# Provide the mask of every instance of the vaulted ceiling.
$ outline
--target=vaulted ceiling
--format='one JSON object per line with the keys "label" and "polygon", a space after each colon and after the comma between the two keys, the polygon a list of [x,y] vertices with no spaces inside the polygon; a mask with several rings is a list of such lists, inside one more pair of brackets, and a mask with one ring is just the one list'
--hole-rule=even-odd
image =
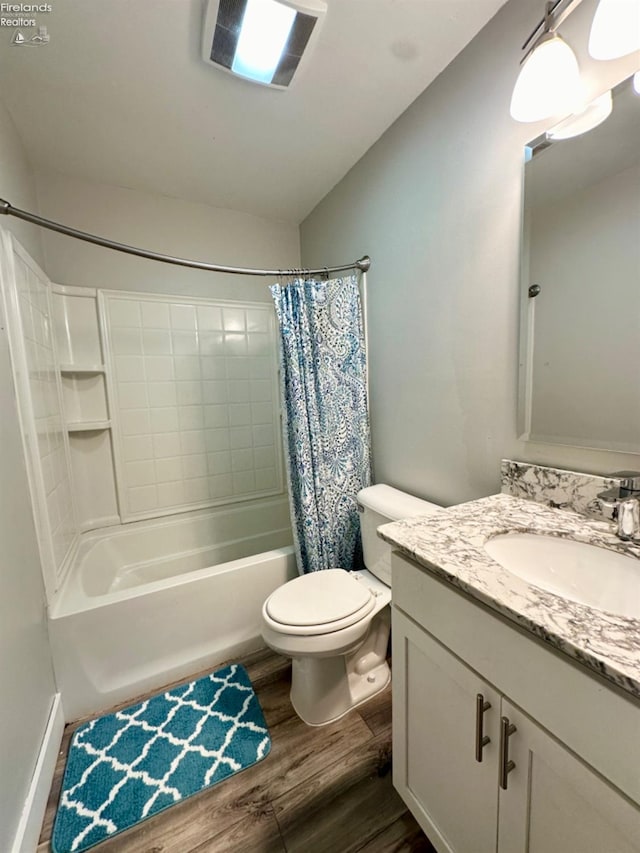
{"label": "vaulted ceiling", "polygon": [[38,24],[46,24],[51,42],[40,46],[12,45],[10,29],[0,30],[0,95],[13,117],[34,170],[60,173],[88,180],[158,193],[299,223],[378,138],[499,9],[505,0],[328,0],[328,10],[315,49],[288,91],[272,90],[235,78],[201,61],[200,44],[205,3],[196,0],[53,0],[51,13],[38,15]]}

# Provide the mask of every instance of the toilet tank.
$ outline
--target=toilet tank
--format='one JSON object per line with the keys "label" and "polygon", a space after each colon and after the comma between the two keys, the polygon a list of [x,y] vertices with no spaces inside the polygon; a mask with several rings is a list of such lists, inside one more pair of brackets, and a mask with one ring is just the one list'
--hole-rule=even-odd
{"label": "toilet tank", "polygon": [[441,508],[433,503],[420,499],[384,484],[379,484],[359,490],[357,500],[361,510],[361,527],[364,561],[366,568],[387,585],[391,587],[391,546],[376,535],[377,528],[381,525],[404,518],[428,515],[438,512]]}

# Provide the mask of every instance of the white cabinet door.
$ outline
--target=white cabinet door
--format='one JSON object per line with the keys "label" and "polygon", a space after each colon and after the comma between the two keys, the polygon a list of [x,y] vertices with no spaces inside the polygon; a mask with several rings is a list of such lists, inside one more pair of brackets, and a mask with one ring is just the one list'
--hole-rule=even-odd
{"label": "white cabinet door", "polygon": [[500,789],[498,853],[640,853],[640,811],[577,757],[519,710],[503,698],[502,713],[517,729],[508,739],[509,758],[515,765],[507,777],[507,790]]}
{"label": "white cabinet door", "polygon": [[[439,853],[496,853],[498,724],[500,711],[500,696],[458,659],[396,609],[393,616],[393,724],[394,784]],[[483,762],[477,762],[475,755],[477,694],[492,705],[482,715],[484,732],[491,740],[482,750]]]}

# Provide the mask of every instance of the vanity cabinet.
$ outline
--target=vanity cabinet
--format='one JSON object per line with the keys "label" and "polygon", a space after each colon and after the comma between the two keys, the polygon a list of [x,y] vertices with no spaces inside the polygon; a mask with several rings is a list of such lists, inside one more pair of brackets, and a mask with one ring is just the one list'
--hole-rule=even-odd
{"label": "vanity cabinet", "polygon": [[[424,631],[396,610],[393,615],[393,674],[394,784],[429,837],[439,850],[475,853],[495,853],[496,828],[498,817],[498,801],[496,793],[497,732],[489,733],[486,726],[497,714],[499,694]],[[485,729],[492,741],[484,747],[482,764],[474,760],[474,744],[476,697],[480,693],[491,706],[484,714]]]}
{"label": "vanity cabinet", "polygon": [[509,759],[513,761],[515,769],[507,777],[507,789],[499,792],[498,851],[506,853],[636,853],[640,850],[640,812],[598,774],[514,705],[502,698],[501,712],[516,729],[509,739]]}
{"label": "vanity cabinet", "polygon": [[[405,558],[394,554],[393,656],[394,784],[439,853],[638,853],[640,849],[640,809],[632,800],[640,787],[640,766],[634,765],[640,733],[640,707],[609,690],[584,672],[577,673],[593,689],[591,709],[580,715],[581,691],[571,702],[572,684],[562,669],[575,670],[573,666]],[[626,796],[603,775],[625,755],[625,738],[635,736],[636,743],[628,742],[628,766],[620,768],[615,782],[626,786]],[[577,731],[570,746],[555,735],[553,722],[561,733]],[[529,696],[544,721],[534,720],[524,700]],[[576,755],[576,747],[592,738],[596,748]],[[597,731],[587,730],[593,718],[600,720]],[[548,672],[543,676],[545,656],[549,658]],[[536,650],[526,655],[527,643]],[[597,770],[590,766],[594,760],[601,765]]]}

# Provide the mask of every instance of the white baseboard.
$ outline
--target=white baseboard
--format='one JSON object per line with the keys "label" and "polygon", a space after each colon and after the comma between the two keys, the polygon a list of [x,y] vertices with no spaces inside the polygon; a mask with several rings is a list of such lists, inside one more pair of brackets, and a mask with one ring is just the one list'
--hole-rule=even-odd
{"label": "white baseboard", "polygon": [[64,729],[64,717],[61,698],[61,694],[57,693],[54,698],[31,783],[13,844],[11,853],[35,853],[38,841]]}

